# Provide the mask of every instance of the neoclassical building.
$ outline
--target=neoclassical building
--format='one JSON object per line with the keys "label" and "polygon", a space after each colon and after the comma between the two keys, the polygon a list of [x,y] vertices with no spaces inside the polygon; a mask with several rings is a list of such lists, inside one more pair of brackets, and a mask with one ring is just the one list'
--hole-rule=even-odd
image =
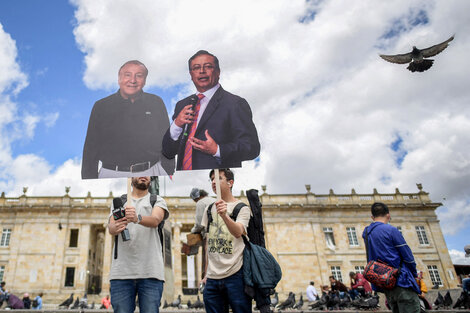
{"label": "neoclassical building", "polygon": [[[413,251],[419,270],[423,271],[426,284],[430,287],[437,284],[444,288],[456,288],[458,282],[435,211],[442,204],[430,201],[429,194],[418,184],[418,193],[402,193],[397,189],[392,193],[381,194],[374,189],[372,194],[357,194],[353,189],[350,194],[336,194],[331,189],[329,194],[319,195],[311,192],[310,186],[306,185],[306,192],[297,194],[268,194],[264,185],[260,193],[263,209],[267,247],[282,266],[283,277],[276,290],[284,296],[290,291],[297,293],[304,292],[310,280],[315,281],[317,287],[329,284],[328,277],[332,274],[349,286],[349,271],[362,271],[366,262],[362,231],[370,222],[370,205],[376,201],[385,202],[389,207],[393,217],[392,224],[400,230]],[[21,295],[24,291],[34,295],[43,291],[46,302],[57,303],[73,293],[77,296],[86,292],[94,300],[109,293],[108,275],[112,258],[113,237],[106,232],[106,225],[113,193],[106,197],[69,197],[67,188],[64,196],[29,197],[25,187],[24,194],[16,198],[0,197],[0,280],[5,281],[10,292]],[[195,203],[189,198],[167,196],[166,200],[170,211],[170,217],[165,226],[165,251],[166,277],[165,298],[169,301],[180,294],[189,297],[196,293],[201,274],[201,252],[192,256],[183,255],[180,250],[194,222]],[[243,193],[238,198],[248,203]]]}

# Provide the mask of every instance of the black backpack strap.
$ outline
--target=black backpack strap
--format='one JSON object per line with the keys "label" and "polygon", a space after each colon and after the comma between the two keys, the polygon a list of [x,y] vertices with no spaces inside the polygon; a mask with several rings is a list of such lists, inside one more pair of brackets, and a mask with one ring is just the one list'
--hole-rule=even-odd
{"label": "black backpack strap", "polygon": [[[164,240],[163,235],[164,237],[163,230],[165,222],[163,219],[157,227],[157,230],[159,235],[162,249],[162,254],[163,252],[163,245]],[[152,210],[157,200],[157,195],[155,194],[150,194],[150,203],[152,207]]]}
{"label": "black backpack strap", "polygon": [[248,206],[244,203],[241,202],[237,204],[233,210],[231,216],[229,216],[233,219],[232,220],[236,221],[238,215],[241,209],[242,208],[246,206]]}
{"label": "black backpack strap", "polygon": [[150,201],[152,208],[153,208],[157,200],[157,195],[155,194],[150,194]]}
{"label": "black backpack strap", "polygon": [[[115,244],[114,255],[114,259],[117,259],[118,255],[118,235],[115,235]],[[127,201],[127,194],[122,194],[120,198],[121,198],[122,204],[126,203]]]}
{"label": "black backpack strap", "polygon": [[[164,223],[164,219],[158,226],[157,228],[160,239],[162,250],[163,253],[163,230],[165,222]],[[150,202],[152,209],[157,201],[157,197],[158,198],[156,194],[150,194]],[[127,194],[122,194],[121,197],[123,204],[127,202]],[[117,256],[117,243],[118,241],[116,237],[115,246],[115,255],[114,257],[116,260]]]}
{"label": "black backpack strap", "polygon": [[211,209],[213,205],[213,203],[211,203],[208,207],[207,212],[207,216],[208,220],[207,225],[207,233],[209,233],[209,229],[211,224],[213,221],[212,215],[211,213]]}
{"label": "black backpack strap", "polygon": [[365,242],[366,254],[367,262],[369,262],[369,256],[368,241],[368,227],[366,227],[365,232]]}
{"label": "black backpack strap", "polygon": [[[232,220],[236,221],[236,219],[242,207],[248,206],[244,203],[238,203],[235,207],[230,216]],[[209,229],[211,224],[213,221],[211,210],[213,206],[214,203],[210,204],[207,210],[207,216],[208,220],[207,227],[207,233],[209,233]]]}
{"label": "black backpack strap", "polygon": [[115,244],[114,255],[114,259],[117,259],[118,255],[118,235],[115,235]]}

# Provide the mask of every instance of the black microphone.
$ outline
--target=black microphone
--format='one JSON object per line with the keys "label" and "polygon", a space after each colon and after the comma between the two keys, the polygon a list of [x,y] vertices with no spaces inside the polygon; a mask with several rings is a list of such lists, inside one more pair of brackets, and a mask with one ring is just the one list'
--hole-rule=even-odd
{"label": "black microphone", "polygon": [[[196,105],[199,99],[198,99],[197,95],[193,94],[195,95],[191,95],[189,99],[189,104],[193,105],[192,106],[192,110],[194,111],[196,107]],[[189,135],[188,130],[190,126],[195,122],[193,120],[193,122],[189,124],[185,124],[183,134],[183,140],[187,138]]]}
{"label": "black microphone", "polygon": [[[112,213],[115,220],[118,220],[125,217],[125,208],[123,207],[123,203],[121,198],[117,197],[113,199],[113,209]],[[121,233],[123,242],[124,241],[126,241],[130,240],[130,235],[129,231],[126,227]]]}

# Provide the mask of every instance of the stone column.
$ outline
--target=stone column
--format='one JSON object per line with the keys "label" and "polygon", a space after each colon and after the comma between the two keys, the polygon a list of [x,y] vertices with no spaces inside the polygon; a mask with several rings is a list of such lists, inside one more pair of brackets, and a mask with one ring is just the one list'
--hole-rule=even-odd
{"label": "stone column", "polygon": [[172,240],[173,244],[173,260],[174,268],[173,266],[174,274],[174,286],[175,294],[182,294],[182,274],[181,251],[181,242],[180,237],[182,224],[178,222],[173,224],[173,236]]}
{"label": "stone column", "polygon": [[80,227],[79,250],[79,261],[77,267],[77,277],[76,275],[77,280],[75,286],[76,290],[83,290],[83,292],[87,292],[87,288],[88,252],[90,241],[90,224],[85,224]]}
{"label": "stone column", "polygon": [[101,293],[103,296],[109,294],[110,283],[109,282],[109,277],[113,254],[112,256],[113,248],[113,243],[114,237],[108,233],[107,225],[103,225],[105,228],[105,238],[103,262],[102,269],[103,269],[102,278]]}

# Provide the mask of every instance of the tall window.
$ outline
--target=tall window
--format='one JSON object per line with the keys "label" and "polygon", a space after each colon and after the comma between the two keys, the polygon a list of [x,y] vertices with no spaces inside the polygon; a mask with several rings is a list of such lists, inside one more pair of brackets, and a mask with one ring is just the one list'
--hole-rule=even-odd
{"label": "tall window", "polygon": [[363,266],[355,266],[355,273],[359,273],[363,274],[365,267]]}
{"label": "tall window", "polygon": [[77,229],[71,229],[70,234],[70,238],[69,247],[78,247],[78,240],[79,230]]}
{"label": "tall window", "polygon": [[440,277],[438,269],[436,265],[428,265],[428,270],[430,275],[431,281],[433,285],[437,285],[441,286],[443,285]]}
{"label": "tall window", "polygon": [[74,286],[74,282],[75,268],[73,267],[68,267],[66,268],[65,283],[64,287],[72,287]]}
{"label": "tall window", "polygon": [[359,246],[359,245],[356,233],[355,227],[348,227],[346,228],[349,242],[350,247],[351,246]]}
{"label": "tall window", "polygon": [[333,277],[337,280],[342,282],[342,276],[340,266],[331,266],[331,273]]}
{"label": "tall window", "polygon": [[5,269],[5,267],[6,266],[2,265],[0,267],[0,282],[3,281]]}
{"label": "tall window", "polygon": [[327,247],[331,249],[335,249],[335,243],[334,238],[333,231],[331,227],[325,227],[324,226],[323,231],[325,235],[325,238]]}
{"label": "tall window", "polygon": [[1,240],[0,243],[0,247],[8,247],[9,245],[11,234],[11,229],[3,229],[2,234]]}
{"label": "tall window", "polygon": [[425,230],[424,226],[415,226],[416,230],[420,245],[428,245],[429,243]]}

